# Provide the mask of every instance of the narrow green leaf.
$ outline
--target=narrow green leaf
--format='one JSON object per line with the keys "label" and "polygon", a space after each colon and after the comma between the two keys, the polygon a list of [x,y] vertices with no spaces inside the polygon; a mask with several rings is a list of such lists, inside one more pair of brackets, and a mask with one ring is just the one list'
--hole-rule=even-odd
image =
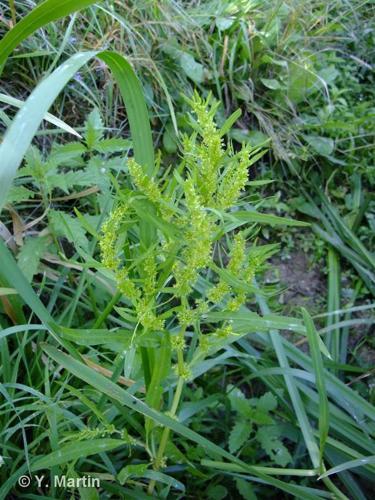
{"label": "narrow green leaf", "polygon": [[311,225],[305,222],[292,219],[284,217],[276,216],[271,214],[267,214],[259,213],[255,211],[251,210],[252,211],[240,211],[233,213],[228,216],[231,220],[236,220],[242,224],[253,222],[262,224],[277,225],[282,225],[302,227],[307,227]]}
{"label": "narrow green leaf", "polygon": [[320,475],[318,479],[322,479],[322,478],[330,476],[330,475],[339,473],[343,471],[355,468],[372,464],[375,464],[375,455],[372,456],[366,457],[365,457],[349,461],[341,464],[332,468]]}
{"label": "narrow green leaf", "polygon": [[4,65],[11,52],[24,40],[30,35],[40,28],[51,22],[64,17],[74,12],[93,4],[97,0],[46,0],[35,8],[26,16],[17,23],[3,38],[0,42],[0,68]]}
{"label": "narrow green leaf", "polygon": [[[54,125],[68,133],[72,134],[80,138],[82,136],[75,130],[63,121],[53,115],[47,112],[44,116],[44,120]],[[0,93],[0,102],[1,102],[20,108],[24,105],[24,101],[17,99],[2,93]]]}
{"label": "narrow green leaf", "polygon": [[93,440],[74,442],[63,446],[57,450],[34,461],[31,466],[31,470],[35,471],[43,469],[49,469],[54,466],[77,460],[91,455],[106,452],[127,444],[125,441],[118,439],[93,439]]}
{"label": "narrow green leaf", "polygon": [[[285,374],[284,378],[295,413],[312,463],[314,468],[319,467],[320,461],[320,453],[304,406],[300,394],[293,376]],[[287,354],[284,348],[283,341],[278,331],[276,329],[270,331],[270,340],[275,350],[279,363],[280,367],[289,370],[290,366]],[[269,314],[269,307],[263,297],[257,296],[258,303],[263,314]]]}
{"label": "narrow green leaf", "polygon": [[325,444],[328,436],[329,426],[329,411],[327,393],[324,372],[324,367],[320,349],[319,341],[320,337],[316,330],[312,320],[306,309],[302,308],[303,319],[306,326],[307,335],[310,347],[312,362],[314,369],[316,380],[316,384],[319,396],[319,425],[320,447],[320,453],[321,467],[323,457]]}

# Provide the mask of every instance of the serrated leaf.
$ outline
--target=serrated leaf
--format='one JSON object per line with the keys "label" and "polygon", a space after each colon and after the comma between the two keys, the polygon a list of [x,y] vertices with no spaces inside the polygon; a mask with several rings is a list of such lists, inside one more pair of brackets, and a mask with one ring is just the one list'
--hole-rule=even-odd
{"label": "serrated leaf", "polygon": [[267,412],[275,410],[277,407],[277,400],[275,396],[270,392],[263,394],[258,400],[257,404],[257,408],[262,411]]}
{"label": "serrated leaf", "polygon": [[46,177],[46,182],[48,186],[48,190],[51,191],[54,189],[59,189],[67,193],[69,192],[67,182],[66,176],[62,174],[54,173],[55,174],[51,174]]}
{"label": "serrated leaf", "polygon": [[244,418],[250,418],[252,414],[252,409],[248,401],[240,389],[236,388],[233,389],[233,386],[229,385],[228,388],[229,393],[228,396],[231,406],[232,410],[237,412]]}
{"label": "serrated leaf", "polygon": [[145,472],[148,468],[148,464],[146,463],[147,464],[142,464],[128,465],[122,468],[118,474],[117,477],[118,481],[123,485],[130,477],[143,477]]}
{"label": "serrated leaf", "polygon": [[6,199],[6,203],[10,204],[22,202],[34,197],[36,193],[23,186],[12,186],[8,194]]}
{"label": "serrated leaf", "polygon": [[21,270],[24,274],[30,283],[37,271],[39,266],[40,260],[47,248],[49,243],[48,237],[34,237],[26,240],[25,244],[22,247],[18,255],[18,264]]}
{"label": "serrated leaf", "polygon": [[86,143],[88,149],[95,149],[98,144],[102,140],[104,132],[104,126],[98,109],[96,107],[89,115],[85,125],[86,130],[84,135]]}
{"label": "serrated leaf", "polygon": [[[74,186],[89,186],[100,183],[102,180],[103,175],[100,174],[99,170],[93,171],[93,169],[86,169],[84,170],[71,171],[64,173],[62,176],[60,173],[60,177],[64,177],[64,181],[67,191]],[[54,179],[59,176],[53,176]],[[54,187],[60,187],[59,185]]]}
{"label": "serrated leaf", "polygon": [[288,450],[280,440],[280,429],[276,426],[263,426],[257,431],[256,438],[260,444],[263,449],[272,460],[278,465],[284,467],[293,460]]}
{"label": "serrated leaf", "polygon": [[240,448],[244,445],[249,438],[252,430],[252,426],[250,422],[246,420],[241,420],[236,422],[230,433],[229,438],[229,449],[231,453],[235,453]]}
{"label": "serrated leaf", "polygon": [[42,158],[41,154],[37,147],[32,145],[28,149],[25,155],[25,165],[20,172],[22,176],[28,175],[37,176],[42,174],[45,169],[45,165]]}
{"label": "serrated leaf", "polygon": [[110,138],[108,139],[104,139],[94,145],[94,148],[97,152],[104,153],[127,152],[132,146],[132,142],[128,139],[116,138]]}
{"label": "serrated leaf", "polygon": [[54,161],[56,165],[63,166],[70,166],[68,167],[76,166],[82,164],[82,156],[87,150],[84,144],[77,142],[72,142],[67,144],[54,146],[51,152],[50,156],[50,160]]}
{"label": "serrated leaf", "polygon": [[235,481],[237,489],[241,496],[246,500],[256,500],[257,498],[250,483],[244,480],[245,479],[236,478]]}
{"label": "serrated leaf", "polygon": [[49,213],[49,220],[55,233],[59,236],[64,237],[71,243],[80,247],[87,251],[88,248],[88,241],[85,234],[85,230],[82,226],[78,219],[74,218],[64,212],[52,210]]}
{"label": "serrated leaf", "polygon": [[257,409],[253,409],[252,412],[251,416],[249,417],[252,421],[258,425],[269,425],[273,423],[274,422],[271,416],[268,415],[268,413]]}
{"label": "serrated leaf", "polygon": [[223,486],[219,484],[215,485],[210,485],[206,492],[208,500],[209,499],[218,500],[223,500],[221,499],[227,498],[228,492],[228,490]]}

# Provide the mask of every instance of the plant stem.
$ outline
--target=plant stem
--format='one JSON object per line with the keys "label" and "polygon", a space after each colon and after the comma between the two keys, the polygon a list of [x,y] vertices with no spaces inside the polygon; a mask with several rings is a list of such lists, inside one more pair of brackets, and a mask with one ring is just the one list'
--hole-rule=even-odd
{"label": "plant stem", "polygon": [[[172,418],[175,416],[178,407],[182,392],[184,384],[184,378],[180,376],[177,384],[172,403],[171,409],[169,413]],[[161,463],[168,440],[170,433],[170,429],[166,427],[163,430],[163,432],[159,446],[155,462],[157,467]],[[156,481],[152,480],[149,484],[148,490],[148,494],[152,495],[155,485]]]}
{"label": "plant stem", "polygon": [[118,301],[120,298],[122,294],[121,292],[116,292],[101,314],[96,320],[93,326],[93,328],[100,328],[112,310],[114,306]]}
{"label": "plant stem", "polygon": [[9,0],[9,5],[11,13],[12,20],[13,26],[16,24],[16,15],[15,0]]}

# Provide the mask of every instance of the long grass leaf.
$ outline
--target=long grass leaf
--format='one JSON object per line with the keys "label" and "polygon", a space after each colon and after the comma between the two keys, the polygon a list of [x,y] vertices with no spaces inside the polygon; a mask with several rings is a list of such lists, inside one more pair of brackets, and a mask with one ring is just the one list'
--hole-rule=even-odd
{"label": "long grass leaf", "polygon": [[315,374],[317,390],[319,395],[319,425],[320,447],[320,465],[322,469],[322,463],[325,444],[328,436],[329,426],[329,413],[327,393],[324,375],[324,367],[320,349],[319,341],[320,337],[316,330],[312,320],[306,309],[302,308],[303,319],[305,324],[310,347],[310,352]]}
{"label": "long grass leaf", "polygon": [[[333,325],[338,323],[340,318],[339,314],[334,312],[340,309],[340,282],[341,275],[339,255],[337,253],[331,246],[328,250],[328,308],[327,327],[331,327]],[[334,361],[338,363],[340,352],[340,328],[336,326],[333,330],[328,333],[326,343]]]}
{"label": "long grass leaf", "polygon": [[343,471],[355,468],[372,464],[375,464],[375,455],[372,456],[366,457],[365,457],[349,461],[334,467],[328,470],[321,475],[318,479],[322,479],[322,478],[330,476],[330,475],[339,473]]}
{"label": "long grass leaf", "polygon": [[[45,113],[44,120],[54,125],[68,133],[76,136],[80,138],[83,137],[79,133],[63,121],[53,115],[49,113]],[[0,102],[2,102],[21,109],[25,102],[2,93],[0,93]]]}
{"label": "long grass leaf", "polygon": [[115,449],[126,444],[122,439],[94,439],[93,440],[69,443],[54,451],[46,455],[36,459],[31,465],[31,470],[35,471],[43,469],[49,469],[56,465],[64,464],[71,461],[76,460],[95,454],[101,453]]}
{"label": "long grass leaf", "polygon": [[38,29],[53,21],[60,19],[74,12],[82,9],[95,3],[96,0],[46,0],[35,8],[26,16],[22,19],[4,36],[0,42],[0,75],[2,68],[11,52],[24,40]]}
{"label": "long grass leaf", "polygon": [[2,159],[2,168],[0,172],[0,211],[4,205],[8,191],[25,154],[45,114],[56,98],[59,93],[69,80],[79,69],[79,68],[96,55],[96,52],[87,52],[85,53],[79,53],[73,56],[66,62],[57,69],[47,78],[39,84],[26,101],[21,110],[17,113],[0,146],[0,156]]}

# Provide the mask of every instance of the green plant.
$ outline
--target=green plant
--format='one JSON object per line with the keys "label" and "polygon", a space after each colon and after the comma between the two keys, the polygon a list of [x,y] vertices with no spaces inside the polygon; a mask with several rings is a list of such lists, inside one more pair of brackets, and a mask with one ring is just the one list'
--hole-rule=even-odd
{"label": "green plant", "polygon": [[[296,50],[316,20],[332,16],[339,3],[327,9],[319,2],[303,7],[304,16],[288,4],[225,3],[195,4],[182,11],[180,2],[157,4],[116,4],[117,12],[104,2],[65,24],[54,23],[44,28],[49,44],[43,53],[33,54],[43,35],[33,36],[4,70],[5,82],[28,73],[28,89],[46,72],[46,76],[12,121],[6,113],[0,115],[9,129],[1,144],[2,171],[0,204],[4,206],[1,229],[18,262],[0,241],[0,351],[2,450],[3,458],[1,496],[26,496],[17,484],[18,476],[47,470],[50,481],[26,495],[66,496],[67,490],[53,484],[53,478],[63,473],[71,477],[95,476],[102,481],[99,490],[71,489],[83,498],[144,498],[146,489],[163,498],[222,498],[233,495],[279,497],[281,491],[299,498],[364,498],[374,476],[373,411],[364,385],[372,374],[370,364],[354,365],[348,355],[349,329],[372,326],[371,317],[357,318],[357,313],[371,313],[373,304],[340,308],[337,294],[341,268],[336,251],[330,251],[329,307],[326,326],[317,330],[305,310],[303,320],[272,314],[266,303],[276,289],[256,285],[277,245],[265,245],[262,238],[278,238],[258,225],[306,226],[259,210],[289,212],[266,179],[247,180],[247,165],[262,156],[266,137],[251,130],[250,109],[270,136],[309,163],[313,149],[329,167],[332,142],[324,127],[317,132],[303,123],[289,145],[290,113],[280,109],[291,100],[295,111],[321,101],[313,72],[320,68],[320,57]],[[368,235],[355,212],[359,208],[362,217],[368,208],[360,196],[361,178],[353,172],[353,194],[342,202],[346,187],[327,191],[340,205],[341,217],[322,193],[313,198],[324,206],[319,215],[329,230],[340,233],[344,250],[349,247],[367,277],[372,262]],[[154,139],[162,139],[169,152],[181,151],[179,158],[154,155],[143,92],[128,62],[108,51],[74,56],[53,72],[56,65],[75,48],[70,35],[78,35],[87,21],[82,40],[91,45],[97,41],[85,37],[91,31],[123,49],[125,28],[136,66],[153,71],[153,92],[148,85],[146,95],[153,108]],[[83,140],[65,144],[60,131],[38,131],[33,147],[29,147],[42,118],[71,133],[67,122],[75,125]],[[53,112],[59,116],[63,100],[74,109],[74,96],[80,99],[80,113],[64,113],[65,124],[45,113],[71,76],[75,82],[64,91]],[[130,140],[114,138],[112,126],[124,127],[120,92],[125,101],[130,127]],[[303,352],[276,330],[286,330],[309,341],[309,353]],[[94,70],[106,61],[121,88],[118,95],[107,73]],[[246,102],[248,77],[250,67],[257,97]],[[245,111],[239,129],[233,129],[241,113],[229,114],[237,99]],[[209,87],[223,97],[222,107],[206,98]],[[48,0],[38,7],[50,21],[49,8],[60,2]],[[18,39],[27,18],[6,39]],[[332,25],[317,26],[316,41]],[[189,92],[192,84],[199,86],[204,99]],[[199,21],[194,48],[188,38]],[[247,32],[248,18],[255,18],[254,33]],[[22,2],[17,2],[16,17],[26,10]],[[182,105],[179,86],[190,96]],[[57,140],[45,140],[46,133],[58,132]],[[277,53],[292,60],[277,64]],[[262,157],[262,173],[272,157]],[[246,143],[240,150],[230,139]],[[92,61],[88,70],[81,69],[84,61]],[[171,122],[162,129],[169,109]],[[99,105],[86,119],[86,110]],[[171,99],[179,108],[175,117]],[[176,137],[176,124],[184,134]]]}

